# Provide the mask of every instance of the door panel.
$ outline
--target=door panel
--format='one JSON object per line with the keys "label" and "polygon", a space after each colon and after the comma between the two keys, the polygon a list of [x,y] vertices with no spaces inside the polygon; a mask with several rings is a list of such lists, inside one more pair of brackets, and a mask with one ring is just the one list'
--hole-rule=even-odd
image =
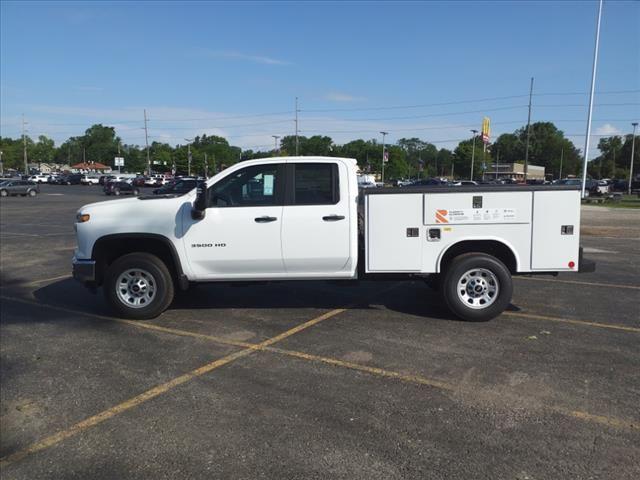
{"label": "door panel", "polygon": [[202,220],[194,220],[186,214],[183,218],[185,247],[192,271],[199,279],[240,278],[252,279],[264,276],[284,275],[285,271],[282,256],[281,237],[284,191],[284,164],[265,163],[234,170],[209,188],[210,204]]}
{"label": "door panel", "polygon": [[[196,276],[202,278],[216,278],[227,276],[249,277],[262,274],[284,274],[281,246],[282,205],[273,207],[208,208],[204,219],[197,221],[192,220],[190,214],[186,219],[185,248],[188,254],[191,267]],[[277,218],[269,222],[256,222],[263,217]]]}
{"label": "door panel", "polygon": [[308,162],[288,164],[288,177],[293,179],[288,188],[294,192],[289,196],[283,211],[282,238],[282,248],[285,267],[288,275],[326,275],[342,271],[347,267],[350,257],[350,211],[346,167],[340,163],[317,163]]}

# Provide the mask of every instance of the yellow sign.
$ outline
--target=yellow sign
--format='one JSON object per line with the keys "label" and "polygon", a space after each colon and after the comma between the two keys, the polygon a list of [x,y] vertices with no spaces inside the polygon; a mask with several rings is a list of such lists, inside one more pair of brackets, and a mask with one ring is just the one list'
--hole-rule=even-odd
{"label": "yellow sign", "polygon": [[482,127],[482,139],[484,143],[488,143],[489,142],[490,134],[490,120],[487,116],[483,118]]}

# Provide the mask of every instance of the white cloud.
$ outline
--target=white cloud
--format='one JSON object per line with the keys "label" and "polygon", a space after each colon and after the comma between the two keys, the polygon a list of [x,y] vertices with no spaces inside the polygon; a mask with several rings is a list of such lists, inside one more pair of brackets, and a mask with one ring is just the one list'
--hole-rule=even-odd
{"label": "white cloud", "polygon": [[272,57],[260,55],[255,55],[243,53],[235,51],[224,51],[202,50],[197,53],[198,56],[203,56],[209,58],[223,58],[235,60],[246,61],[254,63],[269,65],[277,65],[282,66],[292,64],[290,62]]}
{"label": "white cloud", "polygon": [[338,92],[328,92],[324,97],[326,100],[334,102],[358,102],[366,100],[364,97],[354,96],[349,94]]}
{"label": "white cloud", "polygon": [[595,133],[598,135],[603,135],[610,136],[621,135],[622,133],[619,129],[612,125],[608,123],[607,123],[597,128],[596,127]]}

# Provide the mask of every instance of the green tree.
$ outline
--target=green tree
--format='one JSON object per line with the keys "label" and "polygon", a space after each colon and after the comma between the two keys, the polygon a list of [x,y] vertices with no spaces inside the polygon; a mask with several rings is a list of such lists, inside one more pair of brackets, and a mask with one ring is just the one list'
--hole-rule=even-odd
{"label": "green tree", "polygon": [[402,138],[397,141],[397,145],[402,148],[406,155],[406,160],[409,167],[408,176],[433,176],[437,175],[436,166],[438,154],[438,150],[436,146],[418,138],[415,137],[411,138]]}
{"label": "green tree", "polygon": [[[0,151],[2,151],[2,157],[3,167],[5,170],[12,169],[23,171],[24,170],[23,149],[23,142],[21,138],[17,139],[13,139],[6,137],[0,137]],[[27,145],[27,149],[28,153],[34,142],[28,137],[26,137]]]}
{"label": "green tree", "polygon": [[44,135],[40,135],[38,138],[38,142],[34,144],[31,153],[30,157],[30,161],[41,163],[47,163],[53,161],[56,152],[54,140],[49,138]]}
{"label": "green tree", "polygon": [[[599,139],[598,148],[601,153],[597,158],[590,162],[591,169],[597,178],[622,178],[628,176],[628,169],[630,153],[625,161],[623,153],[623,138],[619,136],[614,136]],[[597,166],[597,173],[594,171]]]}
{"label": "green tree", "polygon": [[473,138],[460,142],[454,151],[454,174],[456,178],[464,179],[468,179],[471,171],[471,165],[473,159],[473,180],[481,179],[482,173],[483,156],[486,164],[492,163],[491,155],[488,150],[485,154],[481,137],[477,135],[475,142],[475,154],[474,156]]}

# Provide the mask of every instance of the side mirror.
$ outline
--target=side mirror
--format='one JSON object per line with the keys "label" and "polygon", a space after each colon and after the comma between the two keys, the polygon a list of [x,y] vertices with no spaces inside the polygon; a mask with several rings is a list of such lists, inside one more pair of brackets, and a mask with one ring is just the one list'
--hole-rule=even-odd
{"label": "side mirror", "polygon": [[209,190],[206,184],[204,184],[197,187],[197,194],[191,213],[193,220],[202,220],[205,216],[206,209],[209,204]]}

